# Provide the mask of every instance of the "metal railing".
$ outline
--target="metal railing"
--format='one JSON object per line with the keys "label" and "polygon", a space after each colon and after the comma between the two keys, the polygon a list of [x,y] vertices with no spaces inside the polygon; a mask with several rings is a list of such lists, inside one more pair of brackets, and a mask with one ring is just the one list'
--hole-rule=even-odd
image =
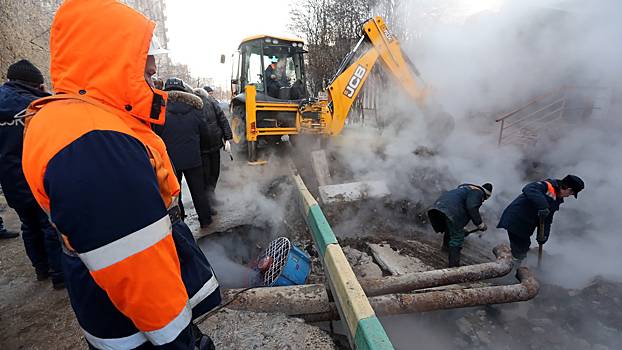
{"label": "metal railing", "polygon": [[563,117],[567,101],[566,93],[567,87],[561,88],[541,95],[531,100],[525,105],[503,115],[495,120],[500,125],[498,145],[515,142],[522,143],[535,143],[538,135],[538,128],[550,123]]}

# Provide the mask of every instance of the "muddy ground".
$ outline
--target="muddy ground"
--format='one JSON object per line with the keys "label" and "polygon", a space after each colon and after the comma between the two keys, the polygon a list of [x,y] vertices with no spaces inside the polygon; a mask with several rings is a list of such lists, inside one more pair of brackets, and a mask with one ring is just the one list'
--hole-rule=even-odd
{"label": "muddy ground", "polygon": [[[569,289],[554,285],[545,270],[536,272],[541,284],[540,294],[529,302],[385,317],[380,319],[396,349],[592,349],[596,350],[619,349],[622,339],[622,284],[597,278],[581,289]],[[281,236],[288,237],[311,256],[314,267],[308,283],[322,283],[324,279],[320,262],[303,219],[299,212],[293,185],[288,177],[289,170],[283,167],[248,167],[244,163],[225,160],[219,194],[224,204],[218,208],[220,220],[211,231],[199,231],[196,222],[196,215],[190,210],[189,224],[194,229],[200,245],[207,254],[222,285],[228,288],[248,286],[253,276],[253,259],[260,255],[271,240]],[[0,241],[0,349],[75,349],[86,348],[64,291],[53,291],[49,282],[36,282],[20,239]],[[446,267],[446,256],[439,251],[440,236],[430,233],[417,203],[393,201],[389,198],[323,208],[357,276],[364,277],[387,275],[388,271],[380,268],[366,243],[389,245],[400,254],[415,257],[431,269]],[[218,349],[342,349],[348,345],[339,321],[312,325],[283,315],[246,312],[222,309],[200,325],[215,341]],[[463,264],[475,264],[493,259],[491,242],[475,237],[468,237],[463,252]],[[0,198],[0,212],[9,228],[17,230],[19,225],[16,216]],[[483,282],[487,284],[503,284],[516,283],[512,276]],[[185,204],[190,209],[193,205],[186,194]],[[557,259],[554,255],[544,259]]]}

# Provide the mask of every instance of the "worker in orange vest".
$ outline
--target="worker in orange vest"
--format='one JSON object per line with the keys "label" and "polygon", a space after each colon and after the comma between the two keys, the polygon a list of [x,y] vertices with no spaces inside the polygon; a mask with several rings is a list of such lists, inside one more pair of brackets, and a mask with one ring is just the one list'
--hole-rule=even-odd
{"label": "worker in orange vest", "polygon": [[191,321],[220,304],[219,285],[206,258],[197,245],[188,227],[181,221],[176,199],[180,188],[163,142],[151,129],[151,124],[163,124],[168,94],[152,87],[151,78],[156,72],[154,55],[164,53],[154,36],[155,23],[131,8],[115,0],[66,0],[57,12],[50,31],[51,79],[57,95],[34,101],[27,110],[23,160],[24,173],[34,196],[61,234],[64,242],[62,261],[70,301],[90,348],[99,349],[194,349],[199,342],[202,349],[209,349],[211,340],[199,332]]}

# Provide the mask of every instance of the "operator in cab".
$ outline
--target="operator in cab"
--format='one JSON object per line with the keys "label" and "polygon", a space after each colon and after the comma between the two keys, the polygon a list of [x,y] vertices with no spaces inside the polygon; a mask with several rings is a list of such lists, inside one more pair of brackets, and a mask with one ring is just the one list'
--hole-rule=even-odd
{"label": "operator in cab", "polygon": [[282,85],[283,87],[282,79],[278,79],[282,72],[282,60],[276,56],[272,56],[270,60],[270,65],[266,68],[265,72],[265,76],[267,88],[267,94],[272,97],[279,98],[279,91]]}

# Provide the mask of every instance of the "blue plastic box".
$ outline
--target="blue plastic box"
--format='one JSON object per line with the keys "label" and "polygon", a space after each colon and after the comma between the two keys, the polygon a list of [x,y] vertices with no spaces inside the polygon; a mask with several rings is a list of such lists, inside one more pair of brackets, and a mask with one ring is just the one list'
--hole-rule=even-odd
{"label": "blue plastic box", "polygon": [[300,285],[305,283],[310,271],[311,265],[310,258],[306,255],[304,251],[292,244],[287,258],[287,262],[283,268],[283,270],[279,277],[270,286],[277,286]]}

